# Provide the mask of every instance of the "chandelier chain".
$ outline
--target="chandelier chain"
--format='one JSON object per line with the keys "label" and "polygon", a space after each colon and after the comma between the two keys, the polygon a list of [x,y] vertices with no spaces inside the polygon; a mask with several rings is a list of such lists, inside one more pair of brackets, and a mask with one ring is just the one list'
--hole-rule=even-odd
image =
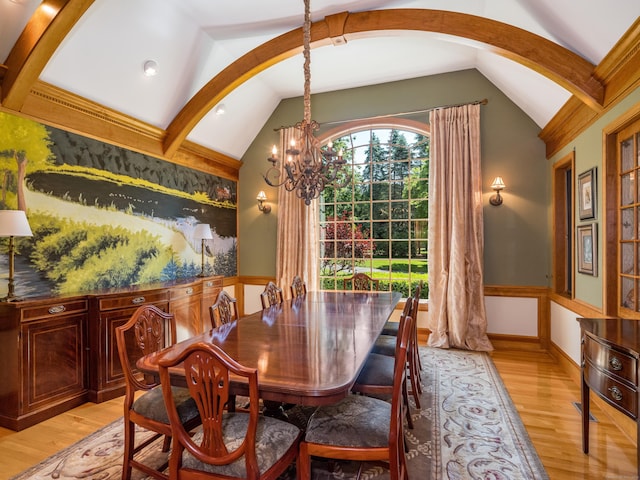
{"label": "chandelier chain", "polygon": [[304,111],[303,120],[295,125],[297,132],[297,137],[289,147],[284,147],[284,156],[279,159],[277,149],[273,147],[272,156],[267,159],[272,165],[263,176],[266,183],[271,186],[278,187],[284,187],[286,191],[295,192],[296,196],[304,201],[307,206],[311,204],[312,200],[319,197],[327,186],[342,188],[350,181],[350,177],[345,171],[346,162],[343,158],[342,149],[335,151],[331,141],[324,148],[312,132],[320,127],[317,122],[311,119],[310,79],[311,81],[310,62],[311,19],[310,10],[310,0],[304,0],[305,12],[303,30],[304,82]]}

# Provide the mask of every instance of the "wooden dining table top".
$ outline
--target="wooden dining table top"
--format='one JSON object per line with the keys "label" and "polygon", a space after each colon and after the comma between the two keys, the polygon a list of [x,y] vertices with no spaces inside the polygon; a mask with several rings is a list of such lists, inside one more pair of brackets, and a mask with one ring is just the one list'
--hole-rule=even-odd
{"label": "wooden dining table top", "polygon": [[[336,402],[348,394],[385,323],[390,317],[401,297],[398,292],[308,292],[303,296],[243,317],[238,320],[177,343],[159,352],[141,358],[136,364],[142,372],[153,374],[158,373],[158,359],[166,355],[177,355],[192,343],[205,342],[217,345],[238,362],[246,367],[257,368],[260,396],[266,400],[305,405],[322,405]],[[239,395],[247,394],[246,384],[239,379],[232,379],[233,392]],[[184,370],[177,368],[172,371],[172,382],[179,384],[184,383]]]}

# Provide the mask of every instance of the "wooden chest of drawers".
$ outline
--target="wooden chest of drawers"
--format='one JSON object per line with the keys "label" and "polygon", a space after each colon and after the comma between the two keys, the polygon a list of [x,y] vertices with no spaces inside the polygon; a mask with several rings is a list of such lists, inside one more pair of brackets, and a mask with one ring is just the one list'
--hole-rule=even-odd
{"label": "wooden chest of drawers", "polygon": [[[590,390],[618,410],[638,422],[639,385],[638,370],[640,355],[640,321],[627,319],[579,319],[582,333],[581,363],[582,381],[581,395],[582,399],[582,433],[584,454],[589,452],[589,426]],[[638,472],[640,475],[640,428],[637,428],[638,442]]]}

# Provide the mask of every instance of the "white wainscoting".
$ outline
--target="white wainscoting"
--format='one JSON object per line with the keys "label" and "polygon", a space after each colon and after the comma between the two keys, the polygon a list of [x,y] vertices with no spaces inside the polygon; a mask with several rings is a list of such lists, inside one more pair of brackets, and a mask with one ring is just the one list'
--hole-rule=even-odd
{"label": "white wainscoting", "polygon": [[529,337],[538,337],[538,298],[495,296],[485,296],[485,307],[487,316],[488,328],[488,333]]}
{"label": "white wainscoting", "polygon": [[581,355],[581,350],[580,327],[577,319],[579,315],[572,311],[552,301],[550,303],[550,311],[551,341],[578,365],[580,365]]}

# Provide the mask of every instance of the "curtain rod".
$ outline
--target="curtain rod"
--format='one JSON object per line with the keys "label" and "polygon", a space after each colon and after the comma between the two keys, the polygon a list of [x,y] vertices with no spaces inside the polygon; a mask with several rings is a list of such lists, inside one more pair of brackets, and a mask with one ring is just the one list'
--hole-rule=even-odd
{"label": "curtain rod", "polygon": [[[427,113],[433,110],[457,107],[467,105],[484,105],[488,104],[488,99],[484,99],[466,103],[444,105],[432,107],[428,109],[419,110],[390,114],[346,120],[340,120],[322,123],[320,126],[332,125],[345,123],[355,121],[375,120],[379,119],[413,115],[423,113]],[[273,130],[278,131],[285,128],[290,128],[285,126],[281,126]]]}

